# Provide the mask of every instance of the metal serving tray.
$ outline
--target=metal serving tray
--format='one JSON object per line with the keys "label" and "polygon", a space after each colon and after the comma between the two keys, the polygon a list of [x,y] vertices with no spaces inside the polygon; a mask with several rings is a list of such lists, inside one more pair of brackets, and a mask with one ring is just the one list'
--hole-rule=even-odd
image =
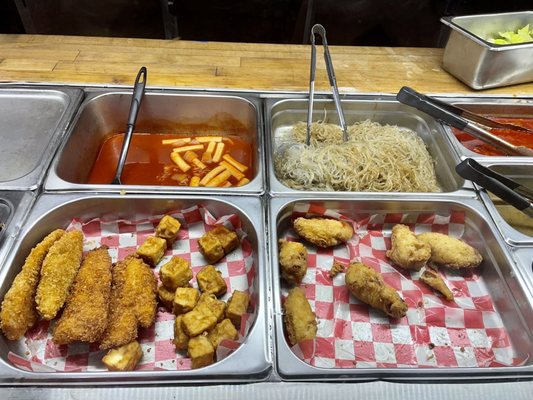
{"label": "metal serving tray", "polygon": [[[384,124],[394,124],[411,129],[417,132],[424,141],[436,163],[435,168],[438,182],[444,192],[460,196],[473,196],[474,192],[462,189],[472,189],[471,182],[467,182],[455,173],[454,167],[460,160],[452,149],[448,139],[444,133],[442,126],[430,117],[396,101],[393,96],[352,96],[343,98],[342,103],[347,125],[367,119]],[[306,121],[308,100],[304,97],[299,98],[295,96],[289,99],[269,98],[265,100],[265,112],[267,147],[267,159],[269,183],[269,191],[272,196],[287,195],[295,196],[313,194],[344,197],[355,192],[319,192],[295,190],[286,186],[279,181],[274,170],[273,159],[277,146],[277,139],[286,132],[289,127],[300,121]],[[338,123],[338,118],[332,101],[321,96],[315,100],[313,116],[314,121],[322,120],[326,109],[328,122]],[[402,193],[417,199],[421,193]],[[394,196],[399,193],[379,193],[383,196]],[[358,192],[358,196],[372,195],[370,193]],[[438,194],[428,193],[429,197]]]}
{"label": "metal serving tray", "polygon": [[30,191],[0,191],[0,266],[6,256],[12,244],[20,229],[25,217],[27,214],[35,198],[35,193]]}
{"label": "metal serving tray", "polygon": [[[385,199],[376,196],[368,198],[337,199],[328,197],[308,196],[300,198],[273,198],[270,202],[270,253],[272,266],[275,333],[276,347],[276,368],[283,380],[331,380],[356,381],[377,379],[398,380],[473,380],[491,377],[495,378],[531,376],[533,372],[533,361],[531,357],[533,349],[533,293],[527,288],[526,277],[517,268],[497,230],[481,203],[474,199],[452,199],[445,197],[423,197],[416,200],[404,197]],[[290,231],[291,214],[296,203],[302,203],[314,207],[324,207],[329,210],[340,210],[343,215],[353,217],[357,214],[379,214],[401,213],[417,219],[422,214],[448,214],[452,212],[463,212],[465,218],[463,239],[478,249],[485,258],[480,270],[482,279],[506,330],[513,350],[524,361],[520,366],[484,367],[460,367],[417,368],[397,366],[393,368],[329,368],[312,366],[295,355],[285,338],[281,298],[282,285],[280,278],[277,239]],[[317,252],[317,267],[320,257],[331,257],[331,251]],[[323,296],[316,292],[314,298],[323,301]],[[380,319],[380,313],[376,311],[374,318]],[[390,236],[390,230],[383,233]],[[328,265],[319,268],[330,269]],[[417,307],[411,312],[418,313]],[[302,287],[307,286],[305,279]],[[327,262],[322,258],[322,264]]]}
{"label": "metal serving tray", "polygon": [[529,246],[530,247],[511,247],[510,249],[513,256],[518,266],[525,277],[531,293],[533,293],[533,247]]}
{"label": "metal serving tray", "polygon": [[[136,126],[136,132],[163,133],[180,133],[187,134],[199,127],[212,133],[225,133],[239,136],[251,142],[253,152],[253,168],[256,174],[250,183],[241,187],[225,188],[209,188],[209,193],[234,194],[262,194],[265,190],[263,164],[262,128],[259,99],[251,94],[245,97],[229,94],[204,93],[167,90],[147,90],[140,109]],[[52,164],[45,186],[46,191],[63,191],[68,190],[110,192],[126,191],[131,192],[181,192],[204,193],[207,189],[184,186],[117,185],[105,184],[90,184],[86,183],[103,141],[107,135],[124,131],[131,100],[131,91],[119,90],[87,89],[86,97],[74,119],[68,134],[68,138],[60,149]]]}
{"label": "metal serving tray", "polygon": [[16,88],[4,87],[0,88],[0,140],[2,144],[0,148],[0,190],[34,190],[40,186],[49,164],[56,150],[81,99],[82,91],[74,88],[35,87],[29,88]]}
{"label": "metal serving tray", "polygon": [[174,382],[245,382],[265,380],[271,368],[266,304],[268,287],[264,245],[265,241],[263,207],[260,199],[247,196],[236,197],[174,196],[135,195],[123,196],[112,194],[107,195],[85,194],[43,194],[36,202],[0,274],[0,298],[5,295],[31,248],[53,229],[64,227],[75,217],[86,219],[105,216],[115,219],[154,215],[201,204],[216,216],[236,213],[241,220],[243,229],[252,246],[256,275],[254,282],[254,293],[256,297],[255,319],[244,342],[238,349],[222,360],[210,366],[194,370],[165,371],[102,372],[28,372],[12,365],[7,357],[9,351],[14,351],[15,342],[10,342],[2,335],[0,339],[0,384],[51,384],[56,383],[77,385],[82,384],[128,384]]}
{"label": "metal serving tray", "polygon": [[533,42],[509,45],[498,45],[490,43],[486,39],[493,36],[499,32],[513,31],[533,23],[533,11],[518,12],[441,18],[441,22],[450,28],[450,35],[444,50],[443,63],[443,68],[463,82],[474,89],[484,89],[526,82],[533,80]]}
{"label": "metal serving tray", "polygon": [[[439,97],[439,99],[480,115],[492,117],[511,118],[533,118],[533,98],[505,98],[483,97]],[[475,159],[482,164],[491,163],[506,163],[518,165],[527,164],[533,164],[533,157],[513,156],[487,156],[476,153],[466,148],[455,136],[452,130],[448,125],[443,127],[454,149],[459,155],[461,159],[469,157]]]}

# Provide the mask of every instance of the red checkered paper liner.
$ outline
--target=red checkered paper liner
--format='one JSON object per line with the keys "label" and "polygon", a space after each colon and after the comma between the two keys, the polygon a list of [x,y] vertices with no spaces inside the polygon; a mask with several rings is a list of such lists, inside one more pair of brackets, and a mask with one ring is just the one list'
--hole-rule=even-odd
{"label": "red checkered paper liner", "polygon": [[[453,212],[448,215],[426,214],[359,214],[350,219],[338,212],[326,209],[318,204],[297,203],[293,209],[292,220],[301,217],[323,216],[346,220],[352,223],[355,233],[346,245],[325,249],[316,247],[302,239],[290,228],[283,236],[285,240],[302,242],[308,250],[308,270],[301,284],[318,321],[317,339],[300,343],[292,348],[297,356],[313,366],[326,368],[469,367],[517,366],[525,361],[516,357],[507,332],[489,294],[481,273],[481,268],[463,274],[445,269],[439,270],[456,299],[450,303],[418,279],[421,271],[407,271],[392,265],[386,257],[386,250],[391,248],[390,236],[392,227],[399,223],[405,224],[417,234],[425,232],[438,232],[461,238],[464,232],[465,216],[463,212]],[[332,279],[328,274],[335,259],[347,266],[350,260],[358,260],[371,267],[382,275],[386,283],[395,288],[408,305],[407,315],[399,320],[395,320],[357,300],[345,285],[345,274],[341,273]],[[289,287],[282,283],[282,299],[286,298]]]}
{"label": "red checkered paper liner", "polygon": [[[215,265],[227,284],[228,290],[222,300],[227,300],[235,288],[250,294],[250,308],[256,310],[254,291],[255,267],[251,245],[241,227],[241,221],[237,215],[226,215],[216,219],[204,206],[198,205],[184,210],[166,213],[181,221],[181,227],[176,242],[167,250],[163,259],[153,271],[158,276],[159,268],[170,260],[171,256],[179,256],[190,261],[194,276],[191,282],[197,288],[196,274],[207,262],[198,250],[198,239],[217,224],[221,224],[236,232],[242,244]],[[68,345],[56,345],[52,339],[54,322],[39,321],[20,341],[10,342],[11,350],[8,357],[14,365],[24,370],[38,372],[62,372],[107,371],[101,360],[107,351],[98,350],[98,345],[78,342]],[[164,215],[148,216],[137,216],[136,220],[116,220],[95,219],[84,221],[74,218],[66,230],[78,229],[84,233],[84,253],[102,245],[107,245],[113,262],[121,260],[128,255],[134,253],[147,237],[154,234],[155,228]],[[177,352],[172,342],[174,335],[174,315],[161,306],[159,306],[155,323],[148,329],[139,328],[138,340],[143,350],[143,356],[136,369],[152,371],[159,370],[191,370],[191,364],[186,352]],[[243,342],[255,318],[255,312],[244,316],[237,341],[224,340],[217,349],[217,361],[222,360],[239,347]]]}

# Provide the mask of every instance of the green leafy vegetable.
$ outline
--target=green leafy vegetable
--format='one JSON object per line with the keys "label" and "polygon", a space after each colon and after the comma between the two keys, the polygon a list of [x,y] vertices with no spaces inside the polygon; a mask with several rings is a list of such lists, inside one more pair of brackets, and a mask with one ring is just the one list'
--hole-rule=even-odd
{"label": "green leafy vegetable", "polygon": [[524,43],[533,41],[533,30],[530,29],[530,25],[529,24],[519,29],[515,33],[514,31],[500,32],[498,33],[499,37],[489,38],[488,41],[495,44],[503,45]]}

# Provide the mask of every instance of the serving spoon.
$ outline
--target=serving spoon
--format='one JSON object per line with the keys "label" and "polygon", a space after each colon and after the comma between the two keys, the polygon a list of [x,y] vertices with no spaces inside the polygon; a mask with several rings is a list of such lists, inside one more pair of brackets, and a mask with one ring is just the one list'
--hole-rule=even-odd
{"label": "serving spoon", "polygon": [[147,76],[147,69],[143,66],[139,71],[136,78],[133,90],[133,94],[129,112],[127,126],[125,134],[114,179],[112,180],[111,184],[115,184],[119,185],[122,184],[121,180],[121,176],[125,163],[136,121],[145,89]]}

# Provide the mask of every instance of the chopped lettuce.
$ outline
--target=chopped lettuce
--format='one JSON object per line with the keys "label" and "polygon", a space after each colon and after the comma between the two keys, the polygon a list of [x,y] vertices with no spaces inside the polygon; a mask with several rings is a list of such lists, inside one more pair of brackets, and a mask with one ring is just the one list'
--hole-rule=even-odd
{"label": "chopped lettuce", "polygon": [[515,33],[514,31],[500,32],[498,33],[499,37],[489,38],[488,41],[495,44],[502,45],[515,44],[529,42],[533,41],[533,29],[530,29],[530,25],[528,23],[527,25],[519,29]]}

